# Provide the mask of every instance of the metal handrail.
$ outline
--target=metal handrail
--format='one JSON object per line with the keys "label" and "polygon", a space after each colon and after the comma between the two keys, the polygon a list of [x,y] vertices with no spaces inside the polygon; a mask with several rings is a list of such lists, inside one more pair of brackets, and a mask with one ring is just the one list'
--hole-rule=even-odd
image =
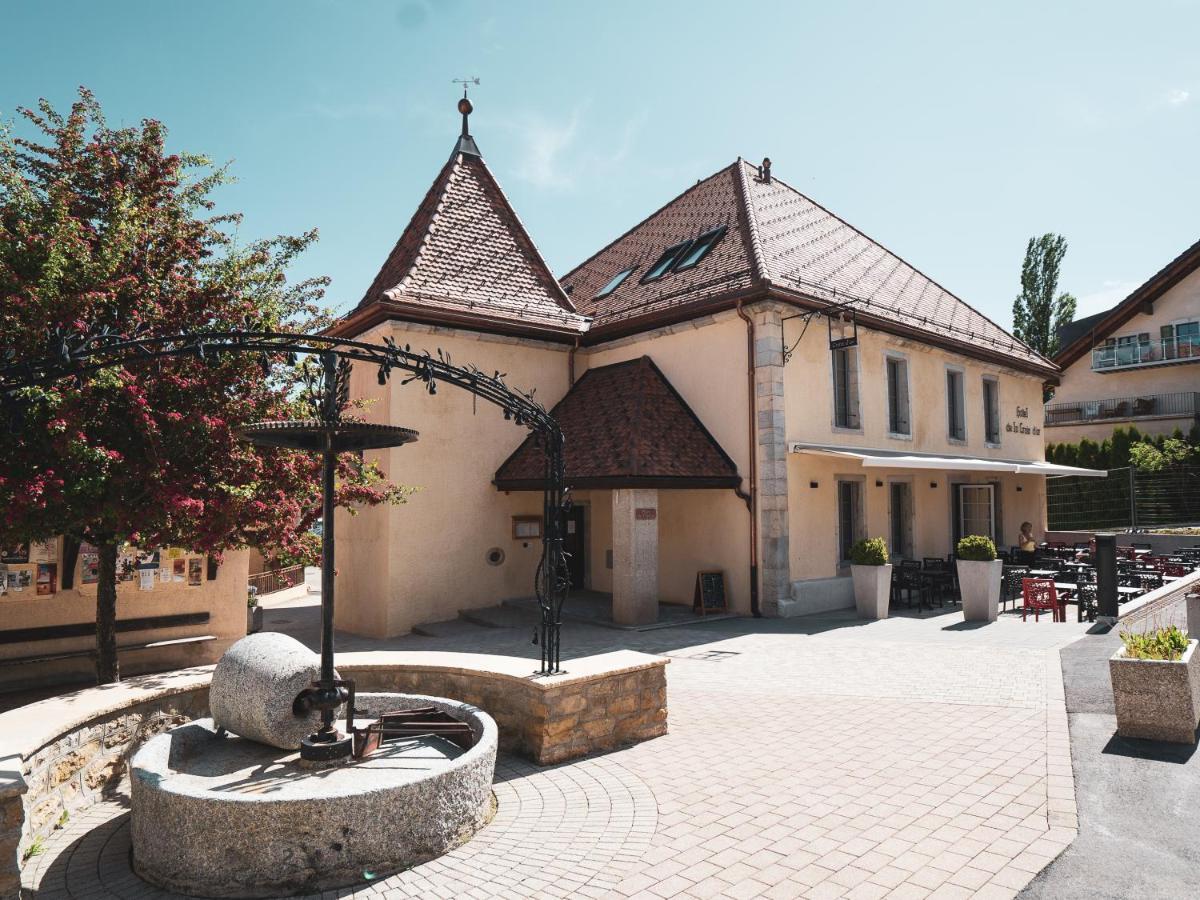
{"label": "metal handrail", "polygon": [[1102,370],[1194,360],[1200,362],[1200,335],[1180,337],[1122,344],[1113,344],[1092,348],[1092,370]]}
{"label": "metal handrail", "polygon": [[298,565],[252,574],[248,578],[248,585],[256,589],[259,597],[295,586],[303,582],[304,578],[304,565]]}
{"label": "metal handrail", "polygon": [[1154,417],[1190,417],[1200,416],[1200,392],[1175,392],[1096,400],[1081,400],[1045,404],[1045,423],[1046,427],[1120,419],[1132,419]]}

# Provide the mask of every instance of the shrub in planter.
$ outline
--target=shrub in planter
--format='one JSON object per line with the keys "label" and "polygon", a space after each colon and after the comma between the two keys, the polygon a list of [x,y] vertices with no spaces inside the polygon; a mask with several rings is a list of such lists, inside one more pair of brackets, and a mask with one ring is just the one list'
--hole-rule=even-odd
{"label": "shrub in planter", "polygon": [[959,560],[988,562],[996,560],[996,551],[994,543],[990,538],[980,535],[969,535],[964,537],[957,543],[956,556]]}
{"label": "shrub in planter", "polygon": [[878,537],[860,540],[852,546],[850,556],[852,565],[869,566],[887,566],[889,562],[887,545],[883,538]]}
{"label": "shrub in planter", "polygon": [[856,611],[861,618],[880,619],[887,618],[890,598],[892,566],[888,562],[888,552],[886,542],[881,538],[859,540],[851,549],[851,572],[854,589]]}
{"label": "shrub in planter", "polygon": [[969,621],[993,622],[998,615],[1003,562],[996,558],[995,545],[990,538],[980,535],[967,535],[958,542],[956,549],[958,579],[962,598],[964,618]]}
{"label": "shrub in planter", "polygon": [[1118,734],[1126,737],[1194,744],[1197,725],[1200,721],[1200,655],[1196,651],[1197,643],[1177,628],[1171,627],[1146,633],[1122,633],[1123,645],[1110,660],[1110,676],[1113,689]]}

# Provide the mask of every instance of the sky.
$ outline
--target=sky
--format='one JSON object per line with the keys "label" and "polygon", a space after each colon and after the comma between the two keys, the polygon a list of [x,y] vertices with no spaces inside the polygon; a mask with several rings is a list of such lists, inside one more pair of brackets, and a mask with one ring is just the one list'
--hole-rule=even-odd
{"label": "sky", "polygon": [[1059,287],[1080,297],[1079,317],[1111,306],[1200,237],[1200,166],[1195,165],[1200,134],[1200,0],[1196,2],[838,2],[476,2],[472,0],[258,0],[254,2],[79,2],[0,0],[0,118],[43,97],[65,110],[80,84],[92,89],[115,125],[154,117],[169,127],[171,147],[229,162],[237,181],[216,195],[221,211],[242,211],[244,239],[319,228],[321,240],[296,267],[296,276],[331,275],[328,304],[342,312],[358,302],[452,148],[459,129],[457,77],[478,77],[470,126],[481,150],[552,269],[560,276],[692,184],[741,156],[756,162],[769,155],[775,173],[1008,328],[1026,241],[1042,232],[1061,232],[1069,242]]}

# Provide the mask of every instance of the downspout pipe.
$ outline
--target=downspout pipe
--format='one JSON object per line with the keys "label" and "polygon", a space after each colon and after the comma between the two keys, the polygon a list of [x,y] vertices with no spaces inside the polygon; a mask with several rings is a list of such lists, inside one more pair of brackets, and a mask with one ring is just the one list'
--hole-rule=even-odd
{"label": "downspout pipe", "polygon": [[747,432],[749,452],[749,494],[739,491],[738,496],[746,500],[750,515],[750,600],[751,612],[754,617],[762,617],[759,599],[758,568],[757,476],[756,406],[754,371],[755,331],[753,319],[744,311],[740,297],[736,304],[737,315],[746,323],[747,345],[747,397],[748,409]]}
{"label": "downspout pipe", "polygon": [[574,385],[576,380],[575,373],[575,357],[580,345],[580,337],[576,336],[574,343],[570,348],[568,352],[568,365],[569,387]]}

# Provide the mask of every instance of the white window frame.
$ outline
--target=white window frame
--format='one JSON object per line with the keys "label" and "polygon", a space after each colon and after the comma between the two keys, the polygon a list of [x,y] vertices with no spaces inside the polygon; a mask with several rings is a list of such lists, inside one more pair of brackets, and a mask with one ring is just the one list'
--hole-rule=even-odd
{"label": "white window frame", "polygon": [[[985,445],[989,448],[1001,448],[1003,429],[1001,423],[1001,410],[1002,406],[1001,399],[1000,378],[993,374],[984,374],[981,379],[981,395],[984,419],[983,433]],[[995,402],[996,437],[994,441],[989,438],[987,427],[988,412],[987,407],[987,390],[985,385],[989,383],[994,386]]]}
{"label": "white window frame", "polygon": [[[969,440],[969,429],[966,414],[966,397],[967,387],[965,370],[962,366],[946,364],[944,368],[943,386],[944,402],[944,411],[947,439],[950,444],[957,445],[966,445]],[[959,410],[959,417],[961,421],[962,433],[962,438],[954,436],[951,427],[949,380],[950,372],[958,375],[961,391],[962,404]]]}
{"label": "white window frame", "polygon": [[[883,376],[886,399],[886,436],[891,439],[911,442],[913,438],[913,409],[911,385],[911,363],[909,358],[906,354],[888,349],[884,354]],[[891,430],[892,418],[890,383],[888,374],[889,362],[902,362],[904,369],[904,395],[908,406],[907,413],[908,432],[897,432]]]}
{"label": "white window frame", "polygon": [[[861,390],[861,354],[857,345],[849,348],[841,348],[831,351],[829,372],[830,378],[831,418],[831,429],[837,433],[863,434],[863,424]],[[835,366],[836,354],[840,352],[852,354],[853,364],[848,370],[853,369],[854,388],[853,393],[853,398],[855,402],[855,414],[858,424],[854,426],[839,425],[837,419],[837,404]]]}
{"label": "white window frame", "polygon": [[973,533],[966,528],[966,518],[965,514],[966,506],[964,493],[969,490],[986,490],[988,497],[989,521],[989,532],[988,537],[994,541],[996,536],[996,506],[995,485],[991,484],[965,483],[956,484],[956,488],[959,493],[958,502],[959,521],[957,531],[963,537]]}

